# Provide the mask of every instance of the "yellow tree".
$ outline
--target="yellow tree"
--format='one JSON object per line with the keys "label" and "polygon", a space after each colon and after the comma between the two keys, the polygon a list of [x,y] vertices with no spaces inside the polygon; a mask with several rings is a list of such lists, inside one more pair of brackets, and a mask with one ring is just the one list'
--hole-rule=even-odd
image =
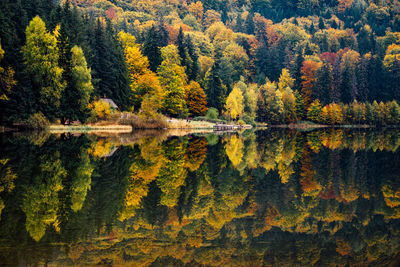
{"label": "yellow tree", "polygon": [[207,97],[204,91],[197,82],[193,81],[192,80],[188,86],[187,85],[186,92],[186,100],[187,106],[189,110],[190,115],[195,116],[204,116],[206,113],[208,108],[207,107]]}
{"label": "yellow tree", "polygon": [[289,87],[285,87],[282,92],[283,112],[283,116],[286,123],[291,123],[295,121],[296,120],[295,103],[296,99],[291,88]]}
{"label": "yellow tree", "polygon": [[242,115],[244,108],[244,98],[240,89],[236,86],[235,86],[232,91],[229,95],[226,101],[225,108],[230,119],[236,119],[237,117]]}
{"label": "yellow tree", "polygon": [[278,85],[278,89],[282,92],[283,92],[285,88],[289,87],[291,89],[293,88],[295,79],[291,77],[290,73],[289,72],[285,67],[282,71],[281,75],[279,79]]}
{"label": "yellow tree", "polygon": [[394,60],[398,60],[396,57],[396,55],[400,54],[400,45],[396,44],[392,44],[390,45],[389,45],[386,51],[386,54],[384,60],[385,67],[390,68],[393,63]]}
{"label": "yellow tree", "polygon": [[133,94],[132,101],[134,111],[135,110],[139,110],[144,99],[152,105],[156,111],[160,108],[160,104],[163,97],[163,92],[157,77],[156,74],[149,69],[149,61],[147,57],[143,55],[138,44],[137,45],[135,37],[128,33],[121,31],[118,35],[121,42],[124,48],[124,53],[128,71],[128,76],[131,82],[130,86]]}
{"label": "yellow tree", "polygon": [[187,111],[185,96],[185,91],[187,76],[186,78],[185,68],[181,66],[181,59],[180,59],[177,47],[174,45],[169,45],[162,48],[161,51],[163,60],[156,73],[159,75],[160,82],[165,91],[165,95],[162,107],[163,111],[167,114],[173,116],[182,116],[186,115]]}
{"label": "yellow tree", "polygon": [[204,9],[203,10],[203,5],[201,1],[198,1],[194,3],[189,4],[188,11],[194,15],[199,23],[202,21]]}
{"label": "yellow tree", "polygon": [[257,102],[257,84],[251,84],[247,89],[246,93],[247,97],[247,106],[249,115],[254,119],[256,118]]}

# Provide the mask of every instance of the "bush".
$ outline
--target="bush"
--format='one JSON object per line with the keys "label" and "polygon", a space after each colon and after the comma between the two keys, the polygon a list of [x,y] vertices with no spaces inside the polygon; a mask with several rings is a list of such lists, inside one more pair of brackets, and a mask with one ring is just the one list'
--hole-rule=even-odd
{"label": "bush", "polygon": [[50,123],[44,115],[40,112],[34,114],[29,117],[25,124],[28,129],[37,130],[45,130],[49,127]]}
{"label": "bush", "polygon": [[215,108],[209,108],[207,112],[206,117],[210,119],[218,119],[219,114],[217,109]]}
{"label": "bush", "polygon": [[90,122],[96,122],[100,120],[107,120],[111,118],[111,112],[112,114],[111,108],[109,104],[105,102],[100,100],[97,100],[89,104],[89,108],[91,111],[91,115],[89,119],[87,120]]}
{"label": "bush", "polygon": [[168,127],[165,117],[159,114],[153,118],[148,118],[146,119],[135,114],[124,112],[126,113],[121,113],[121,118],[119,122],[122,125],[130,125],[135,129],[163,129]]}
{"label": "bush", "polygon": [[252,117],[250,117],[250,116],[246,114],[247,115],[244,115],[242,119],[245,123],[254,127],[256,127],[256,124]]}

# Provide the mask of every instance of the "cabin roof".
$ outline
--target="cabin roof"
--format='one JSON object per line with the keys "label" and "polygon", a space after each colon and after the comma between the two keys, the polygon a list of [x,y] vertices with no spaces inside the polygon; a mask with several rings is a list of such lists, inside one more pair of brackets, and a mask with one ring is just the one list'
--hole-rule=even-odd
{"label": "cabin roof", "polygon": [[113,148],[110,152],[105,155],[101,156],[105,158],[107,157],[110,157],[117,151],[119,147],[114,147],[116,148]]}
{"label": "cabin roof", "polygon": [[106,98],[101,98],[100,100],[109,104],[111,108],[118,109],[118,107],[112,99]]}

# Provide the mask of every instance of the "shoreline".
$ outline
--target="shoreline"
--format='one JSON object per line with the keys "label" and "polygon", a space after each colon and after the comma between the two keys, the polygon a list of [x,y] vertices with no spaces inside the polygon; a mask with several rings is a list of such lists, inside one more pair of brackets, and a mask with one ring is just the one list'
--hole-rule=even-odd
{"label": "shoreline", "polygon": [[[229,132],[235,132],[250,129],[284,129],[307,130],[330,128],[364,129],[372,129],[398,128],[400,127],[391,125],[387,126],[380,126],[363,124],[357,125],[329,125],[306,123],[291,124],[271,125],[264,125],[260,124],[255,127],[248,125],[222,124],[209,123],[209,122],[204,123],[182,122],[169,123],[167,128],[135,128],[130,125],[111,124],[107,125],[94,125],[90,124],[80,125],[67,125],[53,124],[48,127],[45,131],[56,134],[61,133],[102,133],[119,134],[132,133],[136,131],[149,130],[163,131],[167,130],[193,132],[204,132],[208,133]],[[0,126],[0,133],[11,132],[23,132],[27,129],[16,127]]]}

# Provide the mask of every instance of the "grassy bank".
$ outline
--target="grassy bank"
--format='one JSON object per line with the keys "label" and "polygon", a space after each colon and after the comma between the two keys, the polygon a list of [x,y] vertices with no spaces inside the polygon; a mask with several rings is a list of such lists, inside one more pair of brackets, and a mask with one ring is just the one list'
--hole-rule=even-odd
{"label": "grassy bank", "polygon": [[172,129],[213,129],[215,124],[215,123],[204,121],[189,121],[182,119],[167,119],[167,128]]}
{"label": "grassy bank", "polygon": [[[235,128],[251,128],[251,125],[241,125],[231,124],[225,121],[219,120],[215,120],[211,121],[207,118],[204,120],[199,119],[191,120],[171,118],[158,114],[152,118],[144,118],[136,114],[127,112],[119,112],[113,114],[106,119],[104,119],[94,122],[82,124],[78,122],[74,122],[70,125],[63,125],[58,122],[51,124],[47,121],[40,118],[32,118],[27,125],[26,129],[41,130],[47,129],[52,133],[61,133],[65,132],[78,133],[82,132],[107,133],[130,133],[135,130],[144,130],[148,129],[161,130],[169,129],[174,130],[203,131],[211,131],[216,130],[217,123],[221,124],[222,121],[228,128],[231,127],[231,130],[238,130]],[[24,129],[22,126],[20,129]]]}

